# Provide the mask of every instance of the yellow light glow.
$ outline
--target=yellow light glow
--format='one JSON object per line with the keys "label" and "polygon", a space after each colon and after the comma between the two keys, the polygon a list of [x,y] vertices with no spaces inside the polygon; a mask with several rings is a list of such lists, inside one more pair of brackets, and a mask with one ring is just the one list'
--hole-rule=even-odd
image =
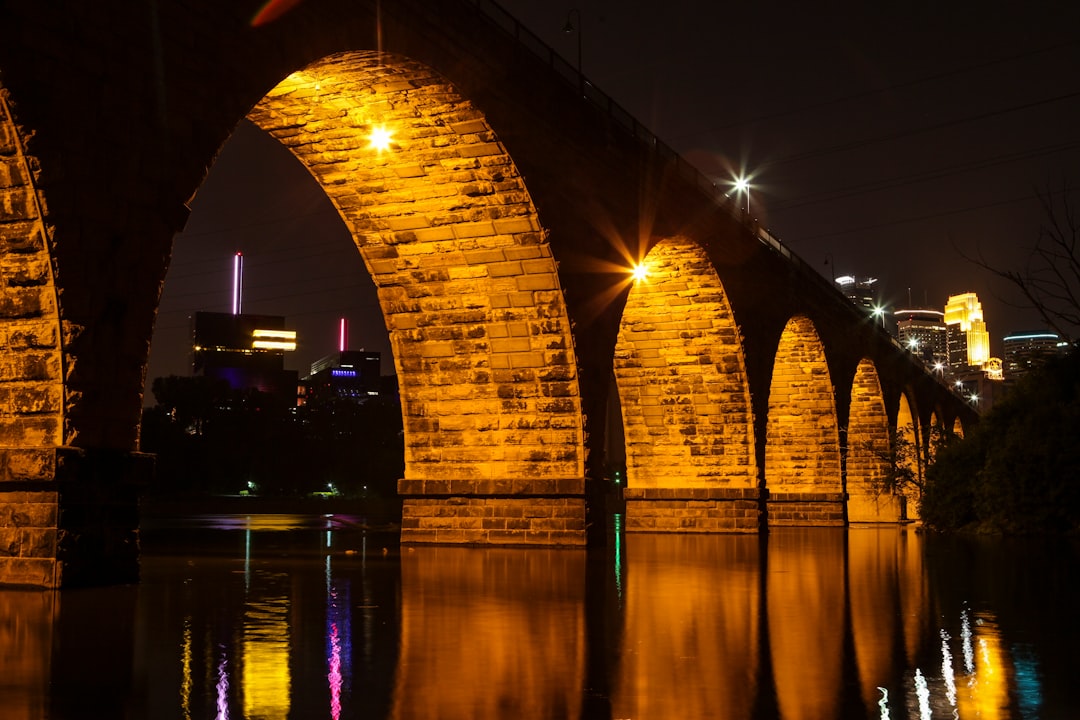
{"label": "yellow light glow", "polygon": [[385,151],[390,149],[393,135],[392,131],[388,130],[385,126],[374,126],[369,136],[369,148],[374,149],[378,153]]}
{"label": "yellow light glow", "polygon": [[646,265],[642,263],[638,263],[632,270],[632,275],[635,282],[646,281],[648,273]]}
{"label": "yellow light glow", "polygon": [[284,340],[296,340],[296,331],[286,330],[277,330],[255,329],[252,334],[256,338],[268,338]]}
{"label": "yellow light glow", "polygon": [[294,351],[296,348],[296,341],[266,340],[257,340],[253,342],[253,349],[270,350]]}

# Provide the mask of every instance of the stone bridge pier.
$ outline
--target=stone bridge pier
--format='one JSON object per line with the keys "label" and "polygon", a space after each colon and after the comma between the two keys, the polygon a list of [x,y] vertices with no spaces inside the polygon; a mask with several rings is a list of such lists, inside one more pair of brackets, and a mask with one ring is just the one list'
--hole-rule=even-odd
{"label": "stone bridge pier", "polygon": [[[975,413],[781,243],[750,221],[708,180],[491,2],[484,0],[307,0],[303,2],[168,0],[147,4],[106,0],[93,4],[3,3],[0,12],[0,583],[52,586],[129,581],[138,575],[138,495],[153,478],[153,459],[139,453],[139,422],[149,346],[174,239],[215,157],[239,123],[252,123],[287,148],[332,201],[376,287],[392,349],[405,422],[402,543],[581,546],[608,496],[625,494],[627,532],[757,532],[768,524],[814,525],[903,520],[917,503],[878,493],[896,428],[923,447],[928,427],[973,422]],[[611,481],[625,467],[625,486]]]}

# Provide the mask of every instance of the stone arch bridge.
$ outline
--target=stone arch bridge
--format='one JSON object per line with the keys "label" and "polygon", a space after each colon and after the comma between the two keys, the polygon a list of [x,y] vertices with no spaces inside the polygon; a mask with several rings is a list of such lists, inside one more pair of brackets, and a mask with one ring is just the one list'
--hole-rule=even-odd
{"label": "stone arch bridge", "polygon": [[[903,498],[875,494],[894,427],[911,428],[922,443],[926,427],[972,422],[975,413],[779,242],[742,217],[711,184],[488,0],[355,0],[48,3],[12,0],[0,12],[0,582],[49,586],[118,581],[137,574],[137,490],[151,475],[153,459],[139,453],[139,421],[147,356],[174,236],[219,149],[245,117],[286,146],[322,186],[356,241],[357,257],[374,279],[393,349],[405,424],[403,542],[583,545],[590,513],[612,467],[625,464],[628,531],[755,532],[768,525],[902,520]],[[370,141],[380,128],[392,134],[389,148]],[[639,262],[648,274],[636,283],[629,272]]]}

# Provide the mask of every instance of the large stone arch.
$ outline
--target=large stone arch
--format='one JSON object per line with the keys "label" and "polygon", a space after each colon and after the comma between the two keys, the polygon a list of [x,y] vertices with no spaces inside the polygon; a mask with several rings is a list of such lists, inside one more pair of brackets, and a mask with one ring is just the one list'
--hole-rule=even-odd
{"label": "large stone arch", "polygon": [[625,305],[615,351],[614,370],[622,410],[627,462],[627,530],[693,531],[756,530],[757,471],[754,456],[753,419],[740,333],[720,281],[703,248],[686,238],[671,238],[657,244],[641,263],[645,274],[632,286]]}
{"label": "large stone arch", "polygon": [[[906,392],[901,392],[899,396],[896,425],[894,437],[897,447],[893,449],[898,466],[909,473],[916,483],[921,483],[922,471],[920,433],[917,410],[913,401]],[[918,518],[918,506],[920,499],[918,488],[909,486],[902,489],[904,500],[904,519],[913,520]]]}
{"label": "large stone arch", "polygon": [[848,498],[848,522],[896,522],[900,519],[898,499],[883,486],[891,469],[889,422],[877,368],[869,358],[863,358],[858,365],[853,379],[847,436],[846,475],[846,490]]}
{"label": "large stone arch", "polygon": [[8,472],[19,473],[12,465],[18,466],[30,459],[26,452],[12,454],[14,448],[48,448],[64,444],[64,386],[59,309],[50,253],[51,238],[42,213],[43,198],[35,185],[35,160],[28,156],[10,110],[6,91],[0,85],[0,344],[4,349],[3,362],[0,366],[0,448],[4,448],[0,461]]}
{"label": "large stone arch", "polygon": [[768,494],[769,523],[777,525],[843,524],[843,496],[838,424],[834,390],[823,345],[811,319],[801,315],[790,318],[781,334],[776,353],[770,387],[766,428],[765,465],[765,482]]}
{"label": "large stone arch", "polygon": [[[504,542],[576,544],[584,543],[584,460],[581,404],[570,326],[551,249],[521,176],[481,112],[431,69],[404,58],[369,51],[331,55],[287,76],[254,107],[247,117],[282,143],[310,170],[341,214],[376,285],[394,354],[402,401],[405,432],[405,477],[398,488],[406,498],[402,535],[404,542]],[[462,513],[446,514],[445,496],[461,497]],[[372,139],[379,130],[389,134],[390,146],[380,149]]]}
{"label": "large stone arch", "polygon": [[[53,587],[61,583],[61,567],[55,562],[59,546],[59,488],[55,482],[65,440],[65,378],[59,305],[51,255],[51,228],[45,223],[45,197],[36,184],[37,162],[27,151],[11,110],[7,91],[0,85],[0,348],[4,349],[0,363],[0,480],[6,488],[0,492],[3,513],[0,519],[0,582]],[[68,465],[78,464],[76,458],[68,458]]]}

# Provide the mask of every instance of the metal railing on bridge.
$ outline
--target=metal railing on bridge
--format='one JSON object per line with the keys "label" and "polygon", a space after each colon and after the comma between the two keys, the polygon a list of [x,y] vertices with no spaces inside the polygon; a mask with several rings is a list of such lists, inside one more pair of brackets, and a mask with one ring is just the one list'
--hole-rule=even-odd
{"label": "metal railing on bridge", "polygon": [[[856,310],[844,294],[767,229],[761,226],[745,211],[736,205],[735,198],[719,186],[717,182],[688,161],[612,98],[593,84],[576,66],[569,62],[493,0],[467,0],[541,62],[546,64],[586,101],[612,121],[648,147],[659,157],[673,164],[681,178],[694,185],[717,205],[748,227],[758,240],[804,272],[812,281],[830,289],[833,296],[847,306]],[[907,353],[907,349],[886,330],[875,325],[876,331],[899,351]],[[919,362],[926,374],[937,379],[930,368]]]}
{"label": "metal railing on bridge", "polygon": [[574,66],[493,0],[466,0],[481,9],[486,16],[538,59],[546,64],[572,88],[576,88],[583,98],[634,137],[650,148],[659,157],[673,164],[681,177],[693,184],[716,204],[749,227],[760,241],[790,261],[802,267],[825,282],[823,278],[768,230],[760,226],[735,204],[735,199],[721,188],[716,181],[689,162],[608,95],[598,88]]}

